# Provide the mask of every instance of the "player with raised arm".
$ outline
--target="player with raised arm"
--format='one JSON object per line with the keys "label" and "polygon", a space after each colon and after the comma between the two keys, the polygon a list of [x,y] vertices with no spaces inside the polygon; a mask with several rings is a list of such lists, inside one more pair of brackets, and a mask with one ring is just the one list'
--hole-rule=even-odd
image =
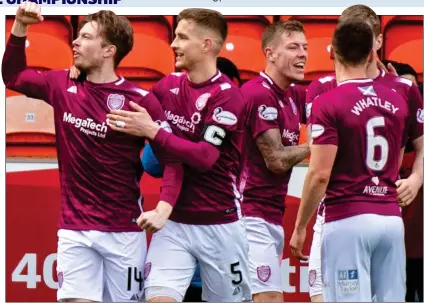
{"label": "player with raised arm", "polygon": [[258,76],[242,86],[242,91],[246,100],[248,111],[244,150],[245,164],[243,174],[244,183],[243,198],[243,204],[249,248],[250,276],[251,274],[253,300],[260,302],[283,302],[283,295],[280,264],[284,243],[284,232],[282,226],[282,221],[285,208],[285,199],[293,166],[309,156],[309,144],[298,145],[301,123],[305,123],[305,88],[291,83],[297,80],[304,80],[304,69],[307,59],[307,42],[302,24],[297,21],[279,21],[270,25],[264,32],[262,36],[262,48],[266,58],[266,66],[264,71]]}
{"label": "player with raised arm", "polygon": [[[406,79],[398,77],[392,65],[388,65],[388,73],[378,59],[370,62],[367,68],[367,76],[375,81],[392,89],[401,94],[407,102],[409,107],[410,115],[419,117],[423,104],[422,97],[416,85]],[[408,178],[397,181],[399,201],[401,205],[407,205],[412,202],[422,184],[423,176],[423,158],[422,125],[423,119],[415,119],[413,123],[409,126],[409,136],[413,144],[416,155],[413,168],[413,172]],[[324,220],[323,215],[325,215],[323,204],[321,203],[318,209],[316,221],[313,227],[314,231],[312,243],[309,256],[309,290],[311,301],[318,302],[322,302],[322,290],[320,246],[322,229]],[[345,9],[339,19],[339,23],[349,19],[365,21],[371,26],[374,36],[374,43],[373,47],[376,52],[381,48],[383,41],[383,37],[381,30],[380,19],[372,9],[364,5],[354,5]],[[321,94],[337,87],[337,81],[334,73],[313,81],[308,87],[306,100],[307,106],[307,116],[310,111],[313,101]]]}
{"label": "player with raised arm", "polygon": [[370,302],[375,294],[376,301],[403,301],[405,294],[405,265],[404,228],[398,203],[396,183],[405,143],[407,138],[406,129],[411,119],[407,105],[403,97],[386,86],[367,78],[366,71],[368,61],[373,59],[373,31],[367,22],[351,19],[339,23],[334,33],[332,43],[338,87],[317,97],[314,101],[310,118],[312,143],[309,169],[306,176],[294,232],[290,242],[291,250],[296,257],[302,257],[302,250],[306,235],[306,227],[324,194],[325,224],[321,242],[322,247],[323,301]]}
{"label": "player with raised arm", "polygon": [[[248,266],[248,244],[240,205],[242,196],[239,191],[243,134],[245,122],[245,103],[239,88],[216,68],[218,55],[226,38],[228,29],[225,18],[218,12],[206,9],[187,9],[180,12],[172,46],[176,54],[176,67],[188,71],[184,73],[174,73],[164,78],[151,89],[161,102],[173,130],[173,134],[161,131],[142,107],[136,107],[138,118],[126,120],[127,112],[113,112],[109,117],[113,128],[130,134],[146,136],[161,146],[163,151],[181,159],[185,163],[183,187],[176,205],[165,227],[152,237],[145,268],[146,297],[147,301],[182,301],[194,273],[198,260],[203,285],[202,296],[204,300],[217,302],[223,301],[230,302],[251,300],[249,271]],[[115,127],[115,121],[125,121],[129,123],[125,128]]]}
{"label": "player with raised arm", "polygon": [[142,214],[142,198],[140,194],[139,183],[142,170],[139,158],[145,140],[111,130],[105,115],[114,109],[129,109],[130,100],[146,108],[156,122],[163,126],[167,125],[166,117],[156,97],[116,75],[115,68],[133,47],[133,30],[128,20],[117,16],[111,11],[102,11],[88,16],[80,25],[78,37],[73,43],[74,65],[87,73],[87,79],[82,81],[69,79],[69,70],[53,70],[40,73],[26,66],[25,44],[28,26],[43,21],[40,6],[32,2],[24,2],[19,6],[2,62],[2,74],[6,87],[33,98],[41,99],[53,106],[54,112],[61,192],[61,211],[58,235],[57,268],[59,287],[56,298],[61,301],[108,301],[121,302],[138,301],[142,295],[143,281],[142,273],[145,261],[147,245],[145,232],[139,227],[153,232],[162,228],[180,192],[183,176],[183,164],[166,158],[157,148],[157,154],[164,163],[164,175],[159,203],[155,210]]}

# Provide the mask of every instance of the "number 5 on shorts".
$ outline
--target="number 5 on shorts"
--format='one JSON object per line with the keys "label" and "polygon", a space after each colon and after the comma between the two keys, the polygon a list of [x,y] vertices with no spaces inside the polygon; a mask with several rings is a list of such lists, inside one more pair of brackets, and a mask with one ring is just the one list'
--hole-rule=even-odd
{"label": "number 5 on shorts", "polygon": [[235,262],[230,265],[231,271],[232,274],[237,276],[237,280],[234,280],[233,278],[232,282],[234,285],[238,285],[239,284],[243,281],[242,272],[239,270],[235,268],[241,264],[239,262]]}

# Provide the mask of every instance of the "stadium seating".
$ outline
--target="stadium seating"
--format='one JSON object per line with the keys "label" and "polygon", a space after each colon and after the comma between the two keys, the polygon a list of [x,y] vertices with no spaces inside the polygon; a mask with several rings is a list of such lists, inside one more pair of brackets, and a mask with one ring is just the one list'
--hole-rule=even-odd
{"label": "stadium seating", "polygon": [[261,40],[262,34],[267,25],[273,20],[272,16],[226,16],[228,23],[228,37],[223,49],[219,55],[227,58],[234,62],[240,71],[240,76],[243,81],[249,80],[258,74],[264,67],[265,61],[261,46]]}
{"label": "stadium seating", "polygon": [[174,53],[169,44],[161,39],[153,36],[137,33],[136,32],[134,39],[134,47],[132,52],[130,52],[128,56],[124,58],[118,67],[118,74],[119,74],[130,80],[141,83],[150,83],[158,80],[164,76],[174,71],[175,58]]}
{"label": "stadium seating", "polygon": [[[38,24],[32,25],[28,35],[32,35],[34,33],[40,33],[54,37],[56,39],[61,40],[65,42],[70,45],[73,39],[73,32],[72,27],[70,22],[70,18],[66,18],[65,16],[45,16],[44,21]],[[14,16],[12,17],[7,16],[6,21],[6,31],[8,34],[11,30],[14,20]]]}
{"label": "stadium seating", "polygon": [[419,80],[422,81],[423,66],[423,58],[422,54],[423,50],[423,16],[392,16],[392,19],[387,16],[382,21],[384,20],[384,30],[383,35],[384,39],[383,48],[383,58],[409,64],[414,68],[419,75]]}
{"label": "stadium seating", "polygon": [[21,95],[6,98],[6,143],[13,145],[28,145],[51,144],[55,142],[55,135],[53,109],[50,105],[41,100],[31,98]]}

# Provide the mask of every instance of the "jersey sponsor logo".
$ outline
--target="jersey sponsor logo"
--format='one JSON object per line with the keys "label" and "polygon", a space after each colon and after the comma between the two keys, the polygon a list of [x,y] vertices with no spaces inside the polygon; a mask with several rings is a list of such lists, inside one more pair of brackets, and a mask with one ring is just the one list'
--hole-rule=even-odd
{"label": "jersey sponsor logo", "polygon": [[197,109],[198,110],[200,111],[206,106],[207,102],[211,95],[210,93],[205,93],[201,95],[200,95],[196,101],[195,105]]}
{"label": "jersey sponsor logo", "polygon": [[358,291],[359,289],[359,280],[358,273],[357,269],[353,269],[349,270],[338,270],[337,279],[337,283],[338,289],[340,293],[353,293]]}
{"label": "jersey sponsor logo", "polygon": [[260,118],[264,120],[273,121],[271,120],[276,120],[278,116],[278,112],[277,108],[273,107],[267,107],[266,105],[262,105],[258,108],[259,116]]}
{"label": "jersey sponsor logo", "polygon": [[312,139],[317,138],[323,134],[325,130],[323,126],[318,124],[313,124],[311,127],[311,137]]}
{"label": "jersey sponsor logo", "polygon": [[363,194],[367,194],[375,196],[384,196],[386,195],[388,191],[388,187],[386,186],[379,186],[379,178],[376,176],[375,176],[371,178],[371,182],[375,185],[369,186],[365,186],[363,193]]}
{"label": "jersey sponsor logo", "polygon": [[257,276],[259,280],[263,282],[267,282],[269,279],[271,275],[271,270],[270,266],[261,266],[257,267]]}
{"label": "jersey sponsor logo", "polygon": [[123,95],[117,94],[110,94],[108,97],[107,101],[107,105],[110,110],[120,110],[123,106],[125,101],[125,97]]}
{"label": "jersey sponsor logo", "polygon": [[88,135],[104,138],[106,137],[108,121],[102,123],[98,123],[94,122],[94,120],[90,118],[86,118],[84,119],[75,117],[70,113],[64,112],[63,121],[72,124],[82,132]]}
{"label": "jersey sponsor logo", "polygon": [[294,114],[297,115],[297,108],[295,103],[292,98],[289,98],[290,103]]}
{"label": "jersey sponsor logo", "polygon": [[289,142],[293,145],[297,145],[297,144],[299,140],[299,132],[293,131],[292,132],[286,129],[284,129],[282,135],[283,138],[288,139]]}
{"label": "jersey sponsor logo", "polygon": [[352,109],[351,112],[358,116],[360,116],[361,112],[366,109],[372,106],[377,106],[386,109],[386,110],[391,112],[394,114],[400,109],[396,107],[393,104],[388,101],[382,101],[381,98],[375,97],[367,97],[360,100],[356,103],[355,104]]}
{"label": "jersey sponsor logo", "polygon": [[196,126],[201,120],[201,115],[199,112],[195,112],[191,117],[190,120],[187,119],[183,116],[177,115],[168,110],[165,110],[165,114],[168,120],[182,131],[190,132],[194,133],[195,131]]}
{"label": "jersey sponsor logo", "polygon": [[417,116],[417,121],[420,123],[424,123],[424,110],[422,109],[418,109],[416,116]]}
{"label": "jersey sponsor logo", "polygon": [[213,120],[221,124],[230,126],[238,124],[237,123],[237,117],[232,113],[228,111],[224,111],[221,107],[217,107],[214,111],[212,116]]}

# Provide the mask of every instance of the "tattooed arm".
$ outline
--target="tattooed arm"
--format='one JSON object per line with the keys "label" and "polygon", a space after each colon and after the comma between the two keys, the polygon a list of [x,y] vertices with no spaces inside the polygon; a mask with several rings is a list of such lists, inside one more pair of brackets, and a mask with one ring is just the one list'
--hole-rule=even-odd
{"label": "tattooed arm", "polygon": [[281,174],[286,172],[303,160],[311,153],[307,143],[296,146],[283,146],[281,139],[281,134],[279,129],[270,129],[257,137],[256,143],[264,159],[268,169],[277,174]]}

